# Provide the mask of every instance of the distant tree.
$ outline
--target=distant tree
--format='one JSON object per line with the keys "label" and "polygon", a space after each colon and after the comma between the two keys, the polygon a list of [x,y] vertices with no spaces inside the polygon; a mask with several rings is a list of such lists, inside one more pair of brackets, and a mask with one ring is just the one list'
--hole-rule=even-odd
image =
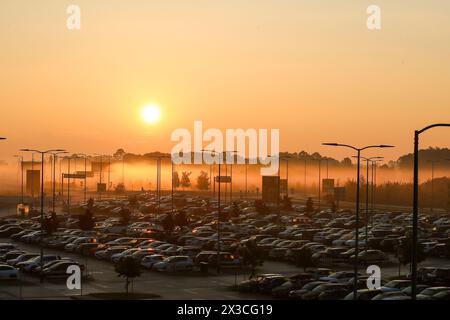
{"label": "distant tree", "polygon": [[180,187],[180,180],[179,175],[177,171],[176,170],[173,174],[173,185],[174,189],[176,189]]}
{"label": "distant tree", "polygon": [[124,183],[118,183],[115,188],[115,192],[118,194],[122,194],[125,193],[126,189],[125,191],[125,187]]}
{"label": "distant tree", "polygon": [[89,198],[86,205],[87,205],[87,209],[91,210],[92,209],[94,204],[94,200],[93,198]]}
{"label": "distant tree", "polygon": [[294,261],[297,266],[302,267],[305,272],[308,267],[312,267],[314,266],[314,262],[312,258],[312,251],[308,248],[303,248],[295,251],[294,256]]}
{"label": "distant tree", "polygon": [[129,225],[131,217],[131,212],[129,209],[122,207],[120,211],[119,210],[120,220],[120,224],[123,226]]}
{"label": "distant tree", "polygon": [[[399,276],[400,274],[400,265],[404,265],[405,266],[412,263],[412,235],[408,232],[405,238],[398,244],[398,252],[397,256],[399,264]],[[424,249],[422,245],[418,245],[416,251],[417,249],[417,263],[419,263],[425,260],[426,256],[424,252]]]}
{"label": "distant tree", "polygon": [[292,210],[292,203],[291,198],[290,198],[286,195],[285,195],[282,200],[282,203],[281,204],[283,209],[288,210]]}
{"label": "distant tree", "polygon": [[181,227],[189,225],[188,224],[188,222],[187,217],[185,211],[181,210],[179,212],[175,213],[174,218],[174,224]]}
{"label": "distant tree", "polygon": [[55,212],[52,212],[51,217],[49,217],[45,216],[44,219],[43,224],[43,228],[48,235],[51,235],[52,233],[57,231],[58,226],[58,222],[57,217]]}
{"label": "distant tree", "polygon": [[129,256],[119,260],[115,265],[115,270],[117,274],[118,272],[118,277],[124,277],[126,280],[126,284],[125,286],[127,298],[129,294],[129,290],[130,278],[133,279],[140,276],[141,274],[141,268],[140,263],[136,260]]}
{"label": "distant tree", "polygon": [[180,183],[182,188],[187,188],[191,186],[190,178],[191,172],[184,171],[183,173],[182,171],[182,175]]}
{"label": "distant tree", "polygon": [[166,215],[162,221],[162,225],[165,231],[168,232],[173,231],[175,226],[174,221],[174,220],[171,214],[169,213],[170,214],[166,214]]}
{"label": "distant tree", "polygon": [[232,207],[231,216],[237,218],[240,216],[241,212],[241,211],[237,203],[235,202],[233,202]]}
{"label": "distant tree", "polygon": [[219,220],[222,222],[226,222],[230,220],[231,215],[229,211],[227,211],[221,210]]}
{"label": "distant tree", "polygon": [[263,265],[264,261],[264,252],[259,248],[254,240],[247,241],[237,249],[237,253],[240,257],[243,264],[249,266],[251,270],[250,279],[253,278],[256,272],[256,268]]}
{"label": "distant tree", "polygon": [[130,196],[129,199],[129,205],[135,207],[138,203],[137,197],[135,196]]}
{"label": "distant tree", "polygon": [[256,199],[254,203],[256,212],[261,213],[259,214],[264,214],[269,213],[269,210],[263,201],[258,199],[257,201]]}
{"label": "distant tree", "polygon": [[306,212],[308,213],[312,213],[314,210],[314,205],[313,201],[311,197],[308,197],[307,201],[306,202]]}
{"label": "distant tree", "polygon": [[347,157],[345,158],[341,161],[341,165],[344,167],[350,167],[352,166],[352,162],[350,158]]}
{"label": "distant tree", "polygon": [[208,190],[210,185],[210,180],[207,172],[206,172],[202,170],[197,178],[197,188],[200,190]]}
{"label": "distant tree", "polygon": [[124,149],[120,148],[113,154],[114,159],[118,160],[122,160],[126,153]]}
{"label": "distant tree", "polygon": [[82,230],[88,231],[93,229],[95,225],[95,220],[92,211],[88,209],[87,208],[84,214],[79,216],[79,228]]}

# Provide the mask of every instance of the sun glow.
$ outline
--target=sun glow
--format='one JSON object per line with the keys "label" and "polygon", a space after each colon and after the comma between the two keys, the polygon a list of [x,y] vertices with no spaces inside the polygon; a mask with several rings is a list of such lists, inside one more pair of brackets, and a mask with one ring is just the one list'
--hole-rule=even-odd
{"label": "sun glow", "polygon": [[143,107],[141,112],[141,116],[144,122],[152,124],[155,123],[159,121],[161,117],[160,107],[154,104],[150,104]]}

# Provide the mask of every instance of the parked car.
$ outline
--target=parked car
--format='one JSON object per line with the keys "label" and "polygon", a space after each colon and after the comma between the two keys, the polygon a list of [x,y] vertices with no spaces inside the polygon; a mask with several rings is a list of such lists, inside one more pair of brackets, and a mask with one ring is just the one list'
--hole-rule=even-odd
{"label": "parked car", "polygon": [[162,262],[166,257],[162,255],[158,254],[151,254],[153,255],[148,255],[142,258],[141,262],[141,266],[147,269],[152,269],[153,265],[159,262]]}
{"label": "parked car", "polygon": [[411,285],[411,281],[409,280],[392,280],[385,284],[384,286],[380,287],[380,290],[383,292],[393,292],[400,291],[407,287]]}
{"label": "parked car", "polygon": [[450,287],[430,287],[421,291],[417,296],[418,299],[432,299],[434,295],[435,295],[441,292],[450,291]]}
{"label": "parked car", "polygon": [[55,263],[43,269],[43,275],[45,278],[54,277],[66,277],[70,274],[67,274],[67,270],[70,266],[75,265],[80,266],[81,269],[83,269],[83,266],[76,262],[72,261],[62,261]]}
{"label": "parked car", "polygon": [[40,255],[37,253],[25,253],[13,259],[7,260],[6,262],[8,265],[15,266],[19,263],[22,262],[27,261]]}
{"label": "parked car", "polygon": [[19,270],[9,265],[1,264],[0,265],[0,279],[17,279],[19,272]]}
{"label": "parked car", "polygon": [[303,295],[311,291],[318,286],[328,283],[324,281],[314,281],[306,284],[300,289],[291,291],[289,294],[289,298],[291,299],[298,300],[302,300]]}
{"label": "parked car", "polygon": [[350,279],[354,277],[354,272],[344,271],[339,271],[337,272],[336,272],[324,277],[321,277],[319,280],[321,281],[337,283],[345,283],[349,281]]}
{"label": "parked car", "polygon": [[[383,252],[379,250],[366,250],[368,251],[363,251],[358,253],[358,262],[362,263],[371,264],[376,264],[381,265],[387,261],[388,260],[387,255]],[[355,260],[355,255],[351,255],[350,258],[350,262],[356,261]]]}
{"label": "parked car", "polygon": [[181,271],[189,271],[193,269],[194,264],[192,260],[192,259],[187,256],[170,256],[172,257],[167,257],[167,258],[160,262],[158,262],[153,265],[153,269],[160,271],[174,272]]}
{"label": "parked car", "polygon": [[[21,262],[16,265],[17,268],[24,272],[32,272],[34,268],[35,268],[41,265],[41,258],[42,257],[38,256],[36,257],[31,259],[27,261]],[[52,255],[44,255],[43,258],[43,264],[55,260],[59,260],[62,258],[58,255],[50,254]]]}
{"label": "parked car", "polygon": [[[370,300],[382,292],[380,289],[361,289],[357,290],[357,300]],[[342,299],[347,300],[354,300],[354,293],[353,291],[349,293]]]}

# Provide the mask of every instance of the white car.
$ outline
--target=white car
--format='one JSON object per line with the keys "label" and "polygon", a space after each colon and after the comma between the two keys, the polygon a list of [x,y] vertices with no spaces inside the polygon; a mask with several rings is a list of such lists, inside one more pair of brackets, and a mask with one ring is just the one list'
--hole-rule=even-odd
{"label": "white car", "polygon": [[96,238],[90,237],[81,237],[65,245],[64,249],[65,251],[74,252],[80,244],[87,243],[94,243],[96,242]]}
{"label": "white car", "polygon": [[0,279],[17,279],[19,271],[15,268],[11,266],[7,265],[0,265]]}
{"label": "white car", "polygon": [[17,248],[15,244],[7,243],[0,243],[0,254],[5,254],[10,251],[18,249]]}
{"label": "white car", "polygon": [[192,270],[194,265],[192,260],[190,257],[186,256],[173,256],[167,258],[160,262],[156,263],[153,265],[153,269],[160,271],[176,272],[177,271],[188,271]]}
{"label": "white car", "polygon": [[[25,272],[32,272],[34,268],[35,268],[41,265],[41,261],[40,256],[31,259],[27,261],[21,262],[17,264],[17,267],[21,270]],[[43,258],[42,264],[44,265],[49,262],[52,261],[57,260],[61,260],[61,257],[58,255],[44,255]]]}
{"label": "white car", "polygon": [[22,262],[27,261],[40,255],[37,253],[26,253],[24,254],[23,254],[14,259],[7,260],[6,262],[8,265],[15,266],[19,263]]}
{"label": "white car", "polygon": [[153,266],[157,263],[162,262],[165,258],[165,256],[158,254],[152,254],[154,255],[149,255],[142,258],[140,265],[145,268],[148,269],[152,269]]}

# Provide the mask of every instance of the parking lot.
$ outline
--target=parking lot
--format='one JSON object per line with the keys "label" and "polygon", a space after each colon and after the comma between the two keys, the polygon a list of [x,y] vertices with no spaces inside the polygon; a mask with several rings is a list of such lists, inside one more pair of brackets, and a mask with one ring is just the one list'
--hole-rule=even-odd
{"label": "parking lot", "polygon": [[[171,197],[163,197],[159,208],[154,194],[145,193],[127,199],[93,202],[71,208],[71,214],[47,215],[44,225],[43,245],[45,255],[57,256],[56,264],[70,261],[84,267],[82,290],[67,289],[65,277],[52,277],[52,261],[44,261],[45,282],[41,284],[39,278],[40,263],[33,263],[28,260],[14,264],[19,279],[0,280],[0,298],[5,299],[48,299],[91,298],[97,294],[113,294],[125,292],[125,281],[115,270],[115,265],[129,258],[140,265],[141,273],[130,285],[130,292],[146,294],[153,299],[222,299],[319,298],[319,295],[304,295],[301,287],[316,281],[328,283],[323,289],[328,299],[340,299],[352,292],[353,264],[355,259],[354,216],[348,209],[335,212],[328,210],[308,212],[307,208],[298,205],[288,206],[279,212],[256,201],[239,201],[221,206],[221,223],[217,229],[217,203],[213,200],[196,196],[179,195],[176,200],[177,205],[172,214]],[[410,214],[405,212],[377,212],[371,215],[366,234],[364,223],[360,225],[359,280],[358,289],[366,289],[366,266],[373,264],[380,265],[383,285],[394,279],[408,287],[408,262],[404,260],[399,270],[399,257],[408,250],[402,249],[410,227]],[[449,216],[427,216],[421,219],[424,259],[419,265],[429,272],[423,278],[426,282],[438,273],[441,285],[448,286],[445,270],[450,269],[448,250]],[[5,257],[20,258],[22,254],[39,253],[41,222],[37,214],[33,217],[11,217],[2,220],[0,227],[0,244],[12,243],[13,247],[0,249]],[[409,295],[396,290],[395,294],[385,294],[387,298],[406,299]],[[427,282],[426,287],[433,287],[437,282]],[[257,276],[271,274],[266,280]],[[310,254],[305,261],[304,252]],[[221,255],[217,256],[219,244]],[[217,274],[217,263],[221,270]]]}

